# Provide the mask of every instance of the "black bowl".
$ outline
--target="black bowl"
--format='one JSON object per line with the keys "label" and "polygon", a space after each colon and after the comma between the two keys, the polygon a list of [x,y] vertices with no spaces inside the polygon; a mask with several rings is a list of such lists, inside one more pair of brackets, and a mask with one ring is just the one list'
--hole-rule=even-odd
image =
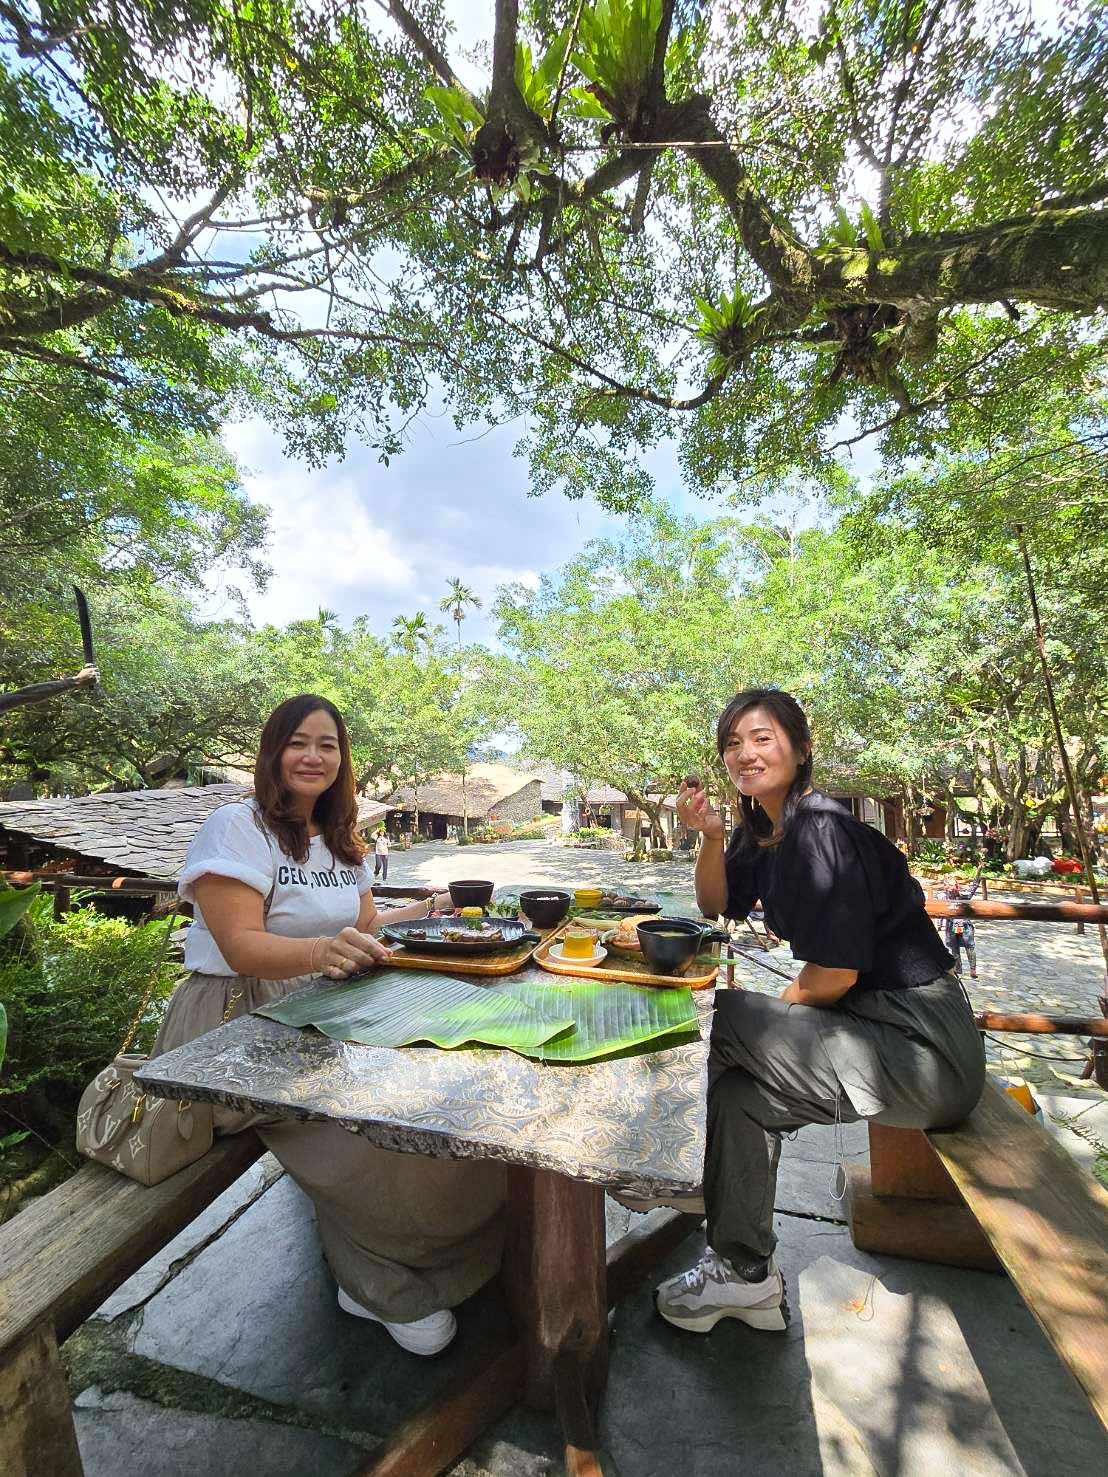
{"label": "black bowl", "polygon": [[637,925],[639,944],[647,961],[667,973],[674,973],[695,957],[708,930],[691,920],[661,917],[647,920]]}
{"label": "black bowl", "polygon": [[566,891],[546,888],[521,891],[519,895],[520,909],[532,923],[541,928],[553,927],[565,917],[572,903],[572,895]]}
{"label": "black bowl", "polygon": [[494,883],[489,881],[464,880],[449,883],[449,891],[455,907],[484,907],[491,901],[494,890]]}

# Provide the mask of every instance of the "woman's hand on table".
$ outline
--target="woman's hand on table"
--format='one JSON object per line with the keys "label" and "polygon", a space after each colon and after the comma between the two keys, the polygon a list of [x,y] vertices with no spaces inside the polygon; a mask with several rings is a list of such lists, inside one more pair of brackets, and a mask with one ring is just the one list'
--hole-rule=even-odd
{"label": "woman's hand on table", "polygon": [[313,949],[313,965],[325,976],[332,979],[344,979],[352,974],[388,962],[392,956],[391,950],[371,934],[361,932],[353,927],[347,927],[331,938],[322,938]]}
{"label": "woman's hand on table", "polygon": [[435,893],[433,899],[433,911],[439,913],[452,913],[456,911],[452,897],[449,891]]}
{"label": "woman's hand on table", "polygon": [[676,806],[679,819],[690,829],[701,832],[708,838],[722,839],[724,835],[723,820],[719,813],[711,804],[705,790],[700,786],[691,786],[683,781],[678,792]]}

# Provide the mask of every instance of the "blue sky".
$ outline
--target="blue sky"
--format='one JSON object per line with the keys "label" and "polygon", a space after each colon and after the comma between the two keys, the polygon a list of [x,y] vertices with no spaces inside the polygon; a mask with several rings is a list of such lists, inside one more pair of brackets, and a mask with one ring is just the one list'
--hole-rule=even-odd
{"label": "blue sky", "polygon": [[[493,633],[486,613],[497,586],[510,581],[537,583],[538,575],[562,567],[592,538],[617,533],[624,524],[589,501],[572,501],[559,494],[529,498],[527,464],[512,452],[521,434],[519,424],[458,432],[448,416],[422,415],[411,426],[406,451],[385,468],[365,446],[352,443],[345,459],[315,470],[287,456],[279,434],[259,420],[225,426],[224,440],[240,461],[249,495],[271,508],[270,561],[275,572],[266,593],[247,597],[254,620],[281,623],[313,615],[321,605],[336,610],[346,623],[362,613],[382,632],[397,613],[435,612],[451,575],[461,577],[482,599],[486,608],[467,619],[465,633],[468,639],[488,639]],[[708,517],[714,510],[680,489],[674,447],[666,444],[645,458],[663,496],[674,507]],[[211,613],[220,608],[218,588]]]}

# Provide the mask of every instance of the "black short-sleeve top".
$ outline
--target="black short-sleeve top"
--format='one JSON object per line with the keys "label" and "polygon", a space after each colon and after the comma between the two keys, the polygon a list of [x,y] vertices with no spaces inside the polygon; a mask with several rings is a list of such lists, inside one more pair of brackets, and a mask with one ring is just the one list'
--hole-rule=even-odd
{"label": "black short-sleeve top", "polygon": [[900,851],[876,829],[862,822],[829,797],[814,791],[800,802],[783,840],[772,848],[744,845],[741,827],[733,833],[725,853],[728,894],[725,916],[741,921],[761,898],[768,927],[788,943],[795,958],[827,967],[858,970],[854,991],[905,989],[927,983],[955,966],[925,911],[923,892]]}

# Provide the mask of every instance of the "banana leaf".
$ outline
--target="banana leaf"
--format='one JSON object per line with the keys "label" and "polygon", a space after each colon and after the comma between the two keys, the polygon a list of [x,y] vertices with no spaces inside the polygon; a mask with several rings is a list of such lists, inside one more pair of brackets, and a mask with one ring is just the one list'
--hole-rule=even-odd
{"label": "banana leaf", "polygon": [[12,930],[41,890],[40,883],[36,881],[32,885],[22,888],[13,888],[0,881],[0,938]]}
{"label": "banana leaf", "polygon": [[523,1001],[507,993],[436,973],[394,970],[385,970],[357,981],[313,986],[258,1009],[257,1013],[291,1026],[313,1026],[334,1039],[393,1048],[425,1041],[446,1048],[475,1043],[504,1047],[533,1057],[549,1039],[574,1030],[573,1015],[554,1011],[555,1001]]}
{"label": "banana leaf", "polygon": [[619,981],[608,982],[581,980],[571,983],[510,982],[502,990],[545,1015],[571,1018],[577,1029],[547,1040],[528,1054],[543,1062],[588,1062],[642,1049],[661,1050],[696,1038],[699,1034],[698,1013],[689,988],[650,989]]}

